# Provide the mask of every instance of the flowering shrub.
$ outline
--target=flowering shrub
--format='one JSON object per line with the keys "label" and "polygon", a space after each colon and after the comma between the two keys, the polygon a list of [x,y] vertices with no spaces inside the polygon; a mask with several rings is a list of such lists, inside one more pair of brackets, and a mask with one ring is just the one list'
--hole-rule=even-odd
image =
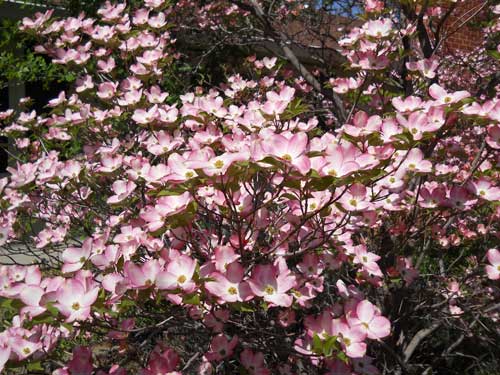
{"label": "flowering shrub", "polygon": [[[420,31],[411,25],[403,27],[381,1],[366,1],[366,23],[349,31],[339,41],[350,77],[332,77],[324,87],[306,70],[294,75],[291,69],[302,66],[285,44],[282,48],[292,67],[272,57],[248,57],[223,80],[185,92],[165,92],[185,57],[175,49],[183,24],[176,21],[191,5],[199,29],[232,27],[250,17],[266,20],[262,6],[255,1],[199,5],[188,1],[172,5],[162,0],[146,0],[141,5],[105,2],[95,19],[83,16],[54,21],[51,11],[23,21],[23,29],[41,38],[36,50],[81,75],[74,87],[48,102],[46,114],[26,110],[1,112],[2,133],[15,139],[18,150],[10,176],[0,180],[0,242],[8,259],[15,262],[17,252],[31,253],[34,264],[0,266],[0,292],[3,316],[0,337],[0,368],[64,374],[317,374],[376,374],[384,366],[387,373],[423,373],[412,359],[422,341],[438,329],[447,329],[456,348],[470,335],[497,334],[499,257],[497,248],[500,190],[498,183],[500,103],[494,98],[478,102],[468,91],[447,89],[437,78],[436,65],[422,57],[406,64],[414,77],[412,93],[406,92],[386,77],[397,69],[405,37],[418,39]],[[282,3],[282,18],[294,17],[307,9],[299,2]],[[486,339],[486,346],[494,356],[494,344]]]}

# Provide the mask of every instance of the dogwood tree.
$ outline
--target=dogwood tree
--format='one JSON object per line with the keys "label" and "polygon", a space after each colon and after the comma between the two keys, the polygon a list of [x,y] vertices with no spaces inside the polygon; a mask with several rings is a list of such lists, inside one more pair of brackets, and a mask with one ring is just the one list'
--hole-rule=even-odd
{"label": "dogwood tree", "polygon": [[[20,110],[1,112],[2,134],[13,138],[16,148],[9,176],[0,180],[0,241],[4,265],[0,267],[1,324],[0,341],[0,368],[8,373],[97,374],[386,374],[459,373],[494,369],[498,359],[499,263],[498,248],[500,116],[493,49],[499,8],[486,0],[477,7],[493,37],[483,47],[482,80],[465,85],[449,76],[454,69],[440,52],[448,34],[441,29],[460,2],[443,7],[431,1],[387,3],[378,0],[313,3],[306,1],[184,1],[146,0],[127,3],[105,1],[95,17],[53,18],[51,11],[23,20],[22,29],[40,39],[36,51],[80,75],[75,85],[49,101],[44,114],[29,110],[29,100],[22,101]],[[298,25],[310,35],[293,38]],[[300,54],[316,49],[309,62]],[[30,255],[29,263],[20,262],[18,254]],[[192,41],[206,45],[200,53]],[[314,25],[315,14],[323,23]]]}

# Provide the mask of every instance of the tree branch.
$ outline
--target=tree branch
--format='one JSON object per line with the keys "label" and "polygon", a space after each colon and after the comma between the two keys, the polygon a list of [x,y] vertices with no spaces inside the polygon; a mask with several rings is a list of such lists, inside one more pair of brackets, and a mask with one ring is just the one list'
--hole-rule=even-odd
{"label": "tree branch", "polygon": [[290,46],[291,43],[288,37],[281,31],[275,29],[259,3],[255,0],[249,0],[251,6],[248,5],[238,0],[230,0],[236,5],[242,9],[252,12],[259,20],[262,24],[266,33],[272,38],[282,51],[284,56],[299,73],[303,76],[307,83],[311,85],[317,92],[319,92],[332,101],[334,105],[334,112],[339,122],[343,123],[346,119],[347,115],[342,100],[337,94],[330,90],[326,90],[316,78],[300,61]]}

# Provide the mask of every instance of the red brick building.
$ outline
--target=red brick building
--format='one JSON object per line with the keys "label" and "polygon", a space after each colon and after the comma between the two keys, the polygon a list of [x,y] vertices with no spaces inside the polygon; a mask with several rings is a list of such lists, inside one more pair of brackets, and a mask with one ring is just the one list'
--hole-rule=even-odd
{"label": "red brick building", "polygon": [[483,0],[465,0],[457,4],[444,5],[446,13],[450,6],[455,8],[449,16],[444,24],[442,34],[446,39],[444,46],[449,52],[464,51],[471,51],[482,44],[485,35],[480,25],[480,22],[487,8],[487,1]]}

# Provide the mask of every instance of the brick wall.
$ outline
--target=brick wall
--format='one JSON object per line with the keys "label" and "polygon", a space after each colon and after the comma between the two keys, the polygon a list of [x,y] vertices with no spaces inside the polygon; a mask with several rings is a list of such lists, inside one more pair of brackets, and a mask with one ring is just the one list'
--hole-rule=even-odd
{"label": "brick wall", "polygon": [[[452,52],[461,51],[470,51],[481,44],[484,38],[484,34],[481,29],[481,28],[475,25],[481,18],[481,12],[469,20],[469,18],[475,14],[482,6],[485,2],[485,0],[465,0],[460,3],[447,20],[443,28],[444,33],[442,35],[450,34],[446,39],[444,46],[445,50]],[[467,25],[461,26],[468,19]],[[446,9],[447,5],[444,3],[442,7]],[[457,29],[458,27],[458,31],[452,32]]]}

